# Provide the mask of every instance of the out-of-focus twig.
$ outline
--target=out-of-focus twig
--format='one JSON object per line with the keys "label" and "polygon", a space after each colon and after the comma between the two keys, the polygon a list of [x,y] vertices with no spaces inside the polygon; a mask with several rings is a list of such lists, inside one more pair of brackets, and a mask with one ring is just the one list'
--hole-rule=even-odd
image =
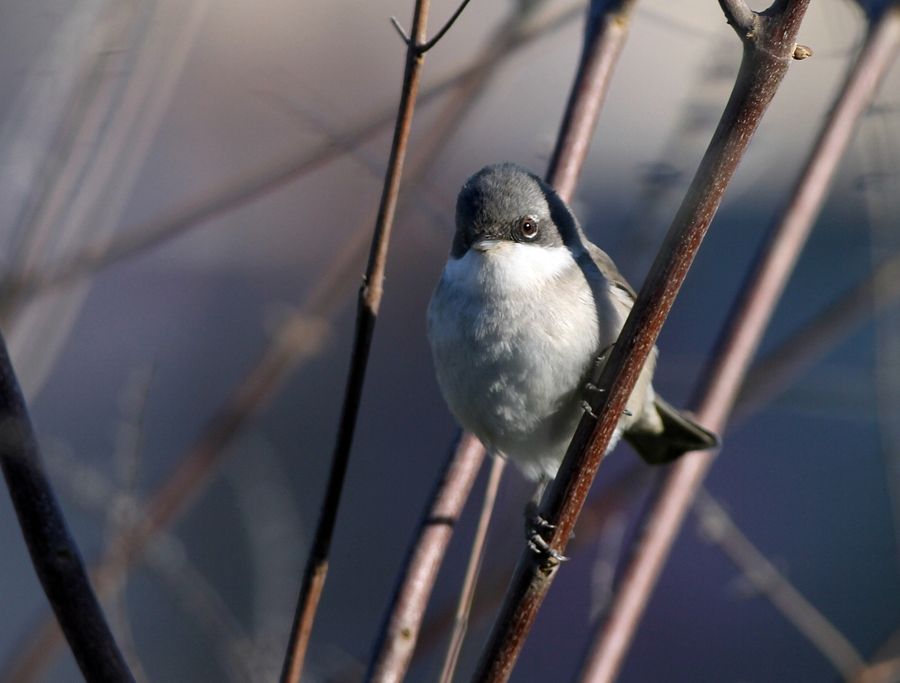
{"label": "out-of-focus twig", "polygon": [[83,675],[92,683],[120,683],[134,680],[108,626],[91,585],[77,546],[70,534],[52,489],[41,464],[36,437],[4,341],[0,337],[0,463],[34,567]]}
{"label": "out-of-focus twig", "polygon": [[854,683],[897,683],[900,679],[900,657],[896,657],[871,664],[861,671],[858,677],[854,679]]}
{"label": "out-of-focus twig", "polygon": [[[887,12],[873,28],[817,140],[781,219],[775,224],[735,305],[694,403],[699,419],[708,427],[721,431],[724,427],[743,378],[822,202],[833,174],[855,128],[856,122],[871,100],[900,40],[900,23],[896,13]],[[644,523],[640,544],[626,567],[608,618],[600,625],[597,639],[584,670],[582,680],[598,683],[612,680],[622,663],[641,616],[688,508],[714,458],[709,454],[695,453],[684,456],[669,472]],[[746,42],[745,60],[760,36],[778,29],[784,12],[795,15],[789,20],[799,22],[807,3],[780,2],[756,18],[752,42]],[[783,56],[790,53],[798,25],[791,26],[779,48]]]}
{"label": "out-of-focus twig", "polygon": [[[141,254],[197,226],[257,199],[341,156],[347,148],[357,147],[381,132],[394,118],[396,112],[386,111],[373,117],[338,138],[327,140],[312,150],[302,150],[228,181],[205,195],[174,208],[146,223],[87,246],[82,250],[40,270],[14,271],[0,278],[0,309],[5,310],[22,301],[53,288],[68,284],[108,266]],[[504,56],[527,46],[537,39],[569,23],[580,14],[580,7],[569,6],[546,17],[529,22],[513,33]],[[484,71],[501,53],[492,52],[480,54],[477,59],[433,83],[424,87],[419,97],[421,105],[433,100]]]}
{"label": "out-of-focus twig", "polygon": [[[282,683],[295,683],[299,682],[316,612],[328,571],[328,557],[350,455],[375,326],[382,298],[388,248],[398,200],[403,169],[425,54],[435,43],[425,41],[429,0],[416,0],[410,36],[406,41],[407,50],[402,89],[393,138],[367,269],[359,292],[356,324],[348,378],[334,452],[324,500],[303,577],[293,625],[281,678]],[[444,36],[446,29],[460,15],[457,11],[436,37]],[[465,7],[469,0],[464,0],[460,7]]]}
{"label": "out-of-focus twig", "polygon": [[599,114],[607,95],[613,71],[626,41],[629,31],[631,15],[637,0],[594,0],[589,5],[582,54],[575,81],[571,89],[563,121],[549,165],[546,178],[563,199],[571,200],[589,149]]}
{"label": "out-of-focus twig", "polygon": [[467,629],[472,608],[478,579],[483,561],[486,544],[487,534],[492,516],[497,494],[506,462],[504,458],[494,456],[486,485],[481,509],[458,602],[453,627],[438,683],[452,683],[460,653]]}
{"label": "out-of-focus twig", "polygon": [[740,530],[722,506],[708,492],[701,490],[698,494],[693,507],[705,536],[721,548],[728,557],[741,571],[744,577],[774,605],[797,630],[801,633],[830,661],[846,680],[853,680],[865,666],[865,662],[854,647],[777,569],[750,541]]}
{"label": "out-of-focus twig", "polygon": [[[661,328],[740,159],[787,70],[794,53],[794,40],[809,0],[777,2],[763,15],[754,15],[753,27],[740,26],[738,31],[745,47],[743,65],[723,116],[657,258],[600,376],[598,395],[582,419],[558,473],[541,506],[541,517],[553,526],[545,539],[552,550],[562,553],[639,374]],[[525,548],[496,624],[483,654],[474,681],[507,681],[558,567],[558,562],[550,553],[539,555]],[[605,678],[611,678],[617,666],[612,666]],[[739,23],[740,17],[729,16],[730,21]]]}
{"label": "out-of-focus twig", "polygon": [[398,579],[396,593],[391,600],[392,609],[388,612],[365,680],[378,683],[399,682],[404,678],[416,644],[419,631],[430,593],[455,526],[484,458],[484,448],[473,435],[464,433],[450,450],[444,472],[433,493],[430,505],[420,523],[420,529],[410,550],[410,556],[404,564],[403,573]]}
{"label": "out-of-focus twig", "polygon": [[842,295],[796,332],[771,351],[751,368],[737,398],[734,414],[730,419],[731,425],[740,422],[766,404],[789,384],[791,380],[810,368],[841,340],[866,321],[900,301],[900,254],[886,259],[857,284]]}

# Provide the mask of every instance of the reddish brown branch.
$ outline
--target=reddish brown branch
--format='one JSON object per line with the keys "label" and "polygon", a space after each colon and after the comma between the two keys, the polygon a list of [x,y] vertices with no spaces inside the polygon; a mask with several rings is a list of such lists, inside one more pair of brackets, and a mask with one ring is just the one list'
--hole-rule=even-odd
{"label": "reddish brown branch", "polygon": [[637,0],[614,0],[610,2],[590,2],[583,49],[578,70],[569,97],[554,151],[551,158],[546,176],[547,181],[565,201],[571,200],[587,155],[599,115],[611,82],[612,73],[627,39],[631,15]]}
{"label": "reddish brown branch", "polygon": [[[816,143],[781,220],[775,226],[733,312],[695,403],[700,420],[711,429],[720,430],[724,427],[740,385],[792,267],[820,208],[834,171],[850,139],[858,118],[871,100],[900,40],[900,23],[897,12],[885,14],[870,34]],[[588,660],[582,680],[594,683],[613,680],[623,660],[650,595],[688,509],[714,458],[708,454],[694,453],[687,455],[671,469],[649,513],[640,542],[626,568],[607,619],[601,624],[596,644]],[[781,3],[785,8],[792,7],[798,24],[806,3]],[[780,47],[786,51],[796,32],[795,24]],[[778,15],[769,14],[764,20],[773,27],[777,27]]]}
{"label": "reddish brown branch", "polygon": [[49,481],[41,465],[37,442],[23,397],[3,339],[0,336],[0,463],[35,570],[84,677],[92,683],[120,683],[134,680],[112,635],[91,585],[77,545],[69,532]]}
{"label": "reddish brown branch", "polygon": [[[760,20],[760,28],[750,37],[742,36],[745,46],[744,58],[735,87],[718,127],[657,258],[605,366],[598,384],[600,391],[591,412],[600,416],[598,421],[586,412],[541,509],[542,517],[555,526],[546,539],[553,550],[563,553],[590,487],[639,374],[721,200],[724,190],[788,67],[794,51],[794,40],[809,0],[798,0],[778,3]],[[558,567],[558,562],[525,549],[499,617],[481,659],[474,681],[507,681]]]}
{"label": "reddish brown branch", "polygon": [[383,683],[401,681],[407,671],[416,643],[429,596],[456,524],[484,458],[484,449],[475,437],[464,433],[452,448],[443,475],[431,498],[432,502],[421,521],[415,542],[404,565],[404,571],[398,580],[396,593],[391,600],[392,608],[388,615],[375,649],[377,655],[372,661],[365,680]]}

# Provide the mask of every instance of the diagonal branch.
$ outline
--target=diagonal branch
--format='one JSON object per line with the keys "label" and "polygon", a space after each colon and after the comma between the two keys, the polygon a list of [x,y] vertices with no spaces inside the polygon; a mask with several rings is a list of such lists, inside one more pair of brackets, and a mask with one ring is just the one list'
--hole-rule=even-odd
{"label": "diagonal branch", "polygon": [[740,389],[734,412],[729,421],[733,425],[744,420],[764,405],[768,403],[800,374],[812,367],[829,351],[864,323],[900,301],[900,253],[885,259],[869,274],[823,310],[806,324],[758,361],[750,370]]}
{"label": "diagonal branch", "polygon": [[[883,15],[872,29],[860,54],[852,69],[808,159],[781,220],[775,225],[733,311],[695,403],[700,420],[715,431],[724,428],[740,385],[790,273],[820,208],[839,161],[849,142],[859,117],[871,101],[900,41],[900,11]],[[607,619],[600,628],[582,680],[594,683],[612,680],[619,669],[657,579],[688,509],[713,460],[713,456],[695,453],[687,455],[670,470],[645,520],[640,544],[623,572],[620,586]],[[795,25],[784,36],[781,48],[786,51],[797,30]],[[790,4],[798,24],[807,3]],[[762,15],[771,30],[778,28],[778,17]]]}
{"label": "diagonal branch", "polygon": [[375,647],[376,654],[365,677],[366,681],[384,683],[402,680],[411,661],[430,593],[456,524],[485,456],[484,448],[474,436],[463,432],[452,446],[443,474],[431,497],[431,503],[421,521],[419,530],[410,551],[391,601],[392,608],[388,613]]}
{"label": "diagonal branch", "polygon": [[[787,2],[782,12],[770,14],[750,46],[745,42],[744,58],[738,78],[723,116],[657,258],[603,370],[598,386],[600,391],[591,412],[584,415],[557,476],[542,505],[541,516],[554,526],[546,539],[551,549],[562,553],[639,374],[721,200],[724,190],[788,67],[794,48],[794,38],[810,0]],[[474,681],[507,681],[559,565],[551,556],[539,556],[527,549],[521,557],[501,613],[482,655]]]}
{"label": "diagonal branch", "polygon": [[92,683],[120,683],[134,680],[112,635],[90,583],[78,547],[69,532],[49,481],[40,462],[36,437],[4,341],[0,336],[0,463],[35,570],[83,675]]}

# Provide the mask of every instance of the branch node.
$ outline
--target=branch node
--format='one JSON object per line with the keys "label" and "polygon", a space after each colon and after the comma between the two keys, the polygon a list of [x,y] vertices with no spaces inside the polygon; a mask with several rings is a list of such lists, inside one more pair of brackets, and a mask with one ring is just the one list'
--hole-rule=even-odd
{"label": "branch node", "polygon": [[734,29],[743,40],[753,40],[758,20],[759,20],[757,13],[750,8],[744,0],[719,0],[719,3],[725,15],[727,23],[734,28]]}
{"label": "branch node", "polygon": [[795,44],[792,56],[794,60],[798,60],[798,61],[806,59],[813,55],[813,51],[810,47],[803,45],[799,44]]}
{"label": "branch node", "polygon": [[424,43],[415,44],[415,50],[418,55],[422,55],[430,50],[440,41],[453,25],[462,13],[471,0],[463,0],[445,24],[431,39]]}

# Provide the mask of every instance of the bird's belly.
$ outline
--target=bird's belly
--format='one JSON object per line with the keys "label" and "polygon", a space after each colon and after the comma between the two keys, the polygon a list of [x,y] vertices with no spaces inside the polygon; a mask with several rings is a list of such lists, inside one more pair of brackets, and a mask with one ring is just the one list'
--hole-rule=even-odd
{"label": "bird's belly", "polygon": [[488,447],[500,451],[517,462],[527,475],[534,477],[555,473],[581,414],[581,389],[598,349],[597,317],[592,308],[586,306],[563,319],[536,304],[494,296],[490,303],[454,295],[432,305],[429,316],[429,331],[439,384],[451,410],[462,425],[477,435]]}

